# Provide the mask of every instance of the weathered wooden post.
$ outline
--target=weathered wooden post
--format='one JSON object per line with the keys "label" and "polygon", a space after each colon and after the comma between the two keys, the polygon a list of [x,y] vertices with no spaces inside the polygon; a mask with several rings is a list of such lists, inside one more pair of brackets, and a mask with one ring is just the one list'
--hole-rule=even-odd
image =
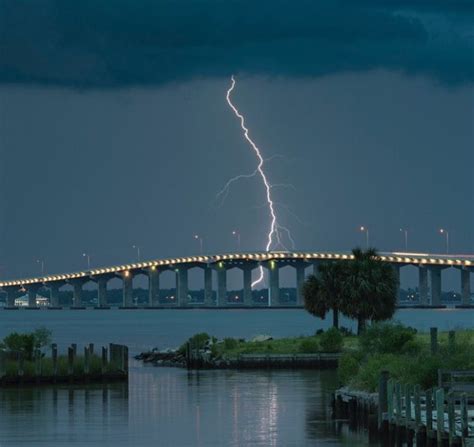
{"label": "weathered wooden post", "polygon": [[57,344],[55,343],[54,342],[51,346],[52,352],[52,374],[55,379],[57,377],[58,369],[58,353]]}
{"label": "weathered wooden post", "polygon": [[437,430],[437,441],[439,446],[442,445],[443,440],[444,426],[444,388],[438,388],[435,393],[436,414],[437,418],[437,422],[436,426]]}
{"label": "weathered wooden post", "polygon": [[394,403],[393,399],[394,391],[394,379],[389,379],[387,383],[387,407],[388,419],[389,423],[392,423],[394,415]]}
{"label": "weathered wooden post", "polygon": [[468,394],[464,393],[461,396],[460,403],[460,407],[461,429],[461,437],[463,438],[467,438],[469,433],[468,418],[468,412],[467,395]]}
{"label": "weathered wooden post", "polygon": [[107,347],[102,347],[102,358],[101,371],[102,375],[105,375],[107,371],[108,361],[107,363],[108,357]]}
{"label": "weathered wooden post", "polygon": [[379,398],[378,407],[378,429],[383,432],[387,431],[387,424],[386,422],[388,418],[387,414],[388,412],[388,387],[389,371],[383,370],[380,375],[379,380],[379,387],[378,394]]}
{"label": "weathered wooden post", "polygon": [[405,387],[405,425],[407,433],[407,436],[411,428],[412,411],[411,404],[411,386],[407,384]]}
{"label": "weathered wooden post", "polygon": [[437,354],[438,350],[438,331],[437,327],[433,327],[431,328],[430,329],[430,336],[431,354],[433,355]]}
{"label": "weathered wooden post", "polygon": [[94,343],[89,343],[89,352],[91,356],[94,354]]}
{"label": "weathered wooden post", "polygon": [[453,352],[455,349],[455,332],[454,330],[450,330],[448,334],[448,344],[450,352]]}
{"label": "weathered wooden post", "polygon": [[427,437],[431,437],[431,434],[433,430],[433,408],[432,391],[431,389],[426,391],[425,396],[426,421],[426,425]]}
{"label": "weathered wooden post", "polygon": [[89,352],[90,352],[88,347],[84,347],[84,357],[83,368],[84,374],[88,375],[90,371],[90,359]]}
{"label": "weathered wooden post", "polygon": [[398,381],[395,385],[396,403],[396,421],[397,429],[400,427],[401,423],[402,401],[402,398],[401,385]]}
{"label": "weathered wooden post", "polygon": [[68,375],[71,376],[74,374],[74,362],[75,352],[73,347],[68,347]]}
{"label": "weathered wooden post", "polygon": [[449,440],[449,444],[451,447],[456,436],[455,416],[454,397],[454,396],[452,392],[450,392],[447,397],[448,407],[448,430]]}
{"label": "weathered wooden post", "polygon": [[77,345],[76,343],[72,343],[71,346],[74,352],[74,357],[78,356],[77,355]]}
{"label": "weathered wooden post", "polygon": [[415,385],[414,390],[414,417],[415,421],[414,423],[415,439],[416,445],[424,445],[425,443],[423,439],[423,432],[421,418],[421,408],[420,389],[420,385]]}

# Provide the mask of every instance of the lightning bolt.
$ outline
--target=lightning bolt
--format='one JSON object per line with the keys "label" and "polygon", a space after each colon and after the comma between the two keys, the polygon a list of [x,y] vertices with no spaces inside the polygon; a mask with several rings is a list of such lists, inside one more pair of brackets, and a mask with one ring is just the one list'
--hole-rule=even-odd
{"label": "lightning bolt", "polygon": [[[267,238],[266,251],[269,252],[273,245],[280,246],[288,250],[282,242],[280,230],[285,232],[293,247],[294,242],[288,229],[279,224],[276,211],[275,203],[272,197],[272,185],[268,180],[267,176],[264,170],[264,166],[265,160],[256,144],[249,136],[249,130],[246,126],[244,117],[231,101],[231,95],[235,87],[236,83],[234,76],[232,74],[231,79],[231,85],[226,94],[226,99],[229,106],[239,120],[244,137],[247,141],[255,153],[258,163],[257,167],[252,174],[237,176],[228,181],[224,188],[220,191],[218,195],[227,194],[229,188],[232,183],[242,178],[250,178],[258,175],[262,179],[266,194],[266,200],[270,216],[270,226]],[[259,277],[250,285],[253,287],[263,281],[264,277],[264,271],[262,265],[259,268]]]}

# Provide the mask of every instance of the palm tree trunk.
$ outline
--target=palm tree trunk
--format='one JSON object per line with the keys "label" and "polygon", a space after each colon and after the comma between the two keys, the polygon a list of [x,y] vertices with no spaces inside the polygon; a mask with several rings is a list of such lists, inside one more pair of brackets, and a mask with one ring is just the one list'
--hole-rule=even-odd
{"label": "palm tree trunk", "polygon": [[363,318],[359,316],[358,319],[358,324],[357,335],[360,335],[365,331],[366,327],[366,320]]}
{"label": "palm tree trunk", "polygon": [[334,308],[333,311],[333,327],[339,329],[339,312],[337,308]]}

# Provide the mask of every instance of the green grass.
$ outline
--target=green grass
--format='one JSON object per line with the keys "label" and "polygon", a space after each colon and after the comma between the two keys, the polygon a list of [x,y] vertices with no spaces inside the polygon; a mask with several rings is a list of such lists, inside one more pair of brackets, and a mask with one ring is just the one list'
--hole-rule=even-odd
{"label": "green grass", "polygon": [[382,352],[364,352],[361,347],[356,347],[351,352],[346,351],[339,363],[338,373],[341,384],[349,386],[353,388],[372,392],[377,390],[380,373],[384,370],[388,371],[391,377],[403,383],[413,385],[419,384],[424,390],[437,386],[437,375],[438,369],[456,370],[474,370],[474,330],[460,330],[456,332],[454,345],[450,345],[448,332],[442,332],[438,334],[438,351],[435,355],[431,353],[429,333],[418,333],[401,347],[394,347],[391,351],[386,349]]}
{"label": "green grass", "polygon": [[[323,351],[320,345],[320,335],[314,336],[304,336],[289,338],[283,338],[275,339],[263,342],[252,342],[235,340],[237,343],[231,343],[229,348],[225,343],[218,343],[213,345],[212,350],[214,356],[226,358],[235,358],[242,354],[287,354],[289,355],[301,353],[319,353]],[[343,344],[343,350],[352,350],[357,342],[355,336],[344,337]],[[307,349],[313,347],[315,349]]]}

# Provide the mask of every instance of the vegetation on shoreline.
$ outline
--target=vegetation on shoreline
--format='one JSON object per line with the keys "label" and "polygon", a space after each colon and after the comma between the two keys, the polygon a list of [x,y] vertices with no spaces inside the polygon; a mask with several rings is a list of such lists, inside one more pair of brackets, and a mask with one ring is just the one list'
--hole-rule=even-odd
{"label": "vegetation on shoreline", "polygon": [[248,341],[244,339],[228,338],[220,340],[205,333],[196,334],[180,347],[178,351],[184,353],[186,349],[187,342],[192,349],[203,349],[208,346],[213,358],[233,359],[242,354],[285,354],[289,355],[296,354],[329,353],[338,353],[348,349],[352,349],[357,340],[355,336],[348,332],[344,332],[334,328],[324,331],[321,330],[313,336],[304,336],[287,338],[271,339],[259,341]]}
{"label": "vegetation on shoreline", "polygon": [[[248,341],[241,339],[227,338],[219,340],[204,333],[197,334],[188,340],[190,348],[207,350],[212,359],[233,360],[244,354],[283,354],[287,355],[319,353],[341,353],[338,370],[338,376],[341,384],[352,388],[371,392],[376,391],[380,374],[384,370],[389,371],[390,376],[406,384],[419,384],[424,390],[436,386],[438,369],[453,369],[457,370],[474,369],[474,330],[456,331],[454,339],[449,339],[448,332],[439,332],[437,352],[432,354],[430,337],[429,333],[418,333],[417,330],[397,323],[373,323],[358,337],[344,329],[340,330],[332,328],[324,332],[320,330],[313,336],[305,336],[257,341]],[[184,354],[186,343],[178,350]]]}
{"label": "vegetation on shoreline", "polygon": [[389,372],[390,376],[403,383],[413,385],[419,384],[424,390],[436,386],[438,369],[457,370],[463,370],[474,369],[474,330],[456,331],[454,339],[450,341],[447,332],[439,334],[437,353],[431,353],[429,334],[418,334],[416,330],[399,324],[385,323],[370,326],[359,338],[356,349],[344,353],[339,363],[338,373],[341,383],[352,388],[373,392],[377,390],[380,373],[384,370]]}

